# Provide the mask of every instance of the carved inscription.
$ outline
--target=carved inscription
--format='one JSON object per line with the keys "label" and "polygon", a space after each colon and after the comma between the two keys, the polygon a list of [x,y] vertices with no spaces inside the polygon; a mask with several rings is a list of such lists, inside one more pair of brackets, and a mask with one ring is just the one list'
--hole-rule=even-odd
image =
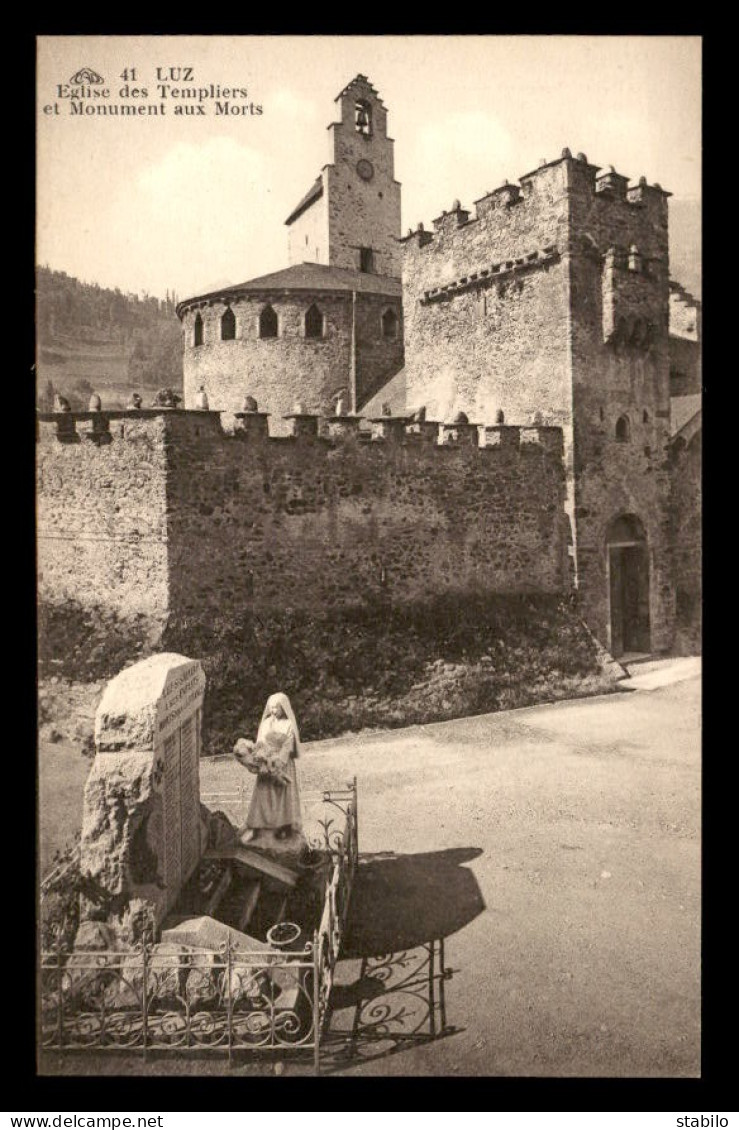
{"label": "carved inscription", "polygon": [[165,764],[163,784],[164,842],[164,881],[168,892],[179,893],[182,881],[182,856],[181,833],[182,824],[181,809],[181,778],[179,748],[179,734],[175,732],[164,742],[164,760]]}

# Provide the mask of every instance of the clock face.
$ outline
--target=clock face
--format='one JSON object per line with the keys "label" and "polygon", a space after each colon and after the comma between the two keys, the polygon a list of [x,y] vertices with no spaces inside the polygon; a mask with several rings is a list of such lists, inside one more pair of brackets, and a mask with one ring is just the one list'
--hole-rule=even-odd
{"label": "clock face", "polygon": [[374,174],[374,169],[372,163],[368,160],[363,158],[358,161],[356,168],[357,173],[363,180],[367,181],[371,180]]}

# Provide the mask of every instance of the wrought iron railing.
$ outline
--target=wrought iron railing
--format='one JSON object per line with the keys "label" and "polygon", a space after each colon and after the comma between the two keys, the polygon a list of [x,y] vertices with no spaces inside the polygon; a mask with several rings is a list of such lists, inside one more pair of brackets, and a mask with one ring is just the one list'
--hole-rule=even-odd
{"label": "wrought iron railing", "polygon": [[[290,949],[288,923],[269,931],[273,940],[269,949],[251,952],[229,940],[216,949],[156,944],[152,938],[125,950],[77,951],[63,945],[60,933],[53,944],[40,953],[40,1045],[44,1050],[129,1051],[210,1050],[228,1053],[264,1050],[283,1053],[312,1049],[315,1071],[320,1069],[320,1044],[326,1025],[333,974],[340,950],[358,858],[356,779],[344,790],[323,793],[324,816],[319,831],[309,835],[309,845],[329,858],[320,924],[302,949]],[[286,945],[279,945],[279,933],[285,933]]]}
{"label": "wrought iron railing", "polygon": [[362,991],[349,1008],[342,998],[348,989],[345,985],[337,987],[331,1026],[323,1041],[322,1060],[324,1072],[330,1073],[341,1070],[350,1064],[388,1057],[411,1047],[430,1043],[457,1033],[459,1029],[447,1023],[446,988],[454,973],[446,964],[444,938],[437,938],[408,950],[362,958],[356,980]]}

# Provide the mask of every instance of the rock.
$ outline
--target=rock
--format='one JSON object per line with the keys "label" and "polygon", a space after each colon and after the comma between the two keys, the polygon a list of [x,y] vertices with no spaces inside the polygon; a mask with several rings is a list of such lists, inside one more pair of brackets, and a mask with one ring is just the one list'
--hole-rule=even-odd
{"label": "rock", "polygon": [[100,1007],[108,987],[116,978],[116,973],[110,967],[115,959],[108,953],[116,947],[115,935],[108,925],[100,922],[86,921],[79,926],[74,944],[74,951],[69,958],[65,967],[64,994],[66,1000],[75,1000],[84,1007],[96,1010]]}
{"label": "rock", "polygon": [[74,943],[74,951],[102,951],[114,948],[115,940],[114,932],[107,924],[95,921],[84,921],[79,926]]}
{"label": "rock", "polygon": [[[232,964],[231,993],[234,1000],[246,997],[255,998],[265,993],[265,978],[271,979],[280,990],[294,989],[300,970],[291,971],[290,964],[274,965],[274,948],[209,916],[194,916],[183,920],[162,931],[162,942],[187,946],[194,950],[220,951],[230,937],[232,948]],[[213,953],[200,953],[198,957],[210,960],[193,964],[196,975],[188,978],[188,984],[194,992],[212,992],[212,987],[205,983],[208,978],[203,975],[202,969],[210,969],[219,963]],[[209,973],[210,981],[214,977]]]}
{"label": "rock", "polygon": [[[120,926],[124,940],[136,940],[147,915],[155,929],[179,896],[182,887],[196,869],[202,850],[199,793],[200,729],[195,716],[202,707],[205,679],[200,663],[175,654],[161,653],[127,668],[107,685],[95,717],[96,756],[85,787],[80,852],[80,872],[97,888],[112,918],[119,919],[132,899],[136,908]],[[83,901],[82,916],[91,916],[91,907]]]}
{"label": "rock", "polygon": [[[169,943],[159,943],[150,948],[147,958],[147,997],[150,1002],[181,997],[185,989],[190,963],[190,951],[186,946]],[[123,960],[117,978],[106,987],[105,1002],[109,1008],[123,1008],[140,1007],[143,1002],[143,953],[139,950]]]}
{"label": "rock", "polygon": [[220,964],[217,957],[211,953],[204,953],[192,952],[189,961],[189,968],[185,979],[184,994],[191,1008],[215,1002],[221,997],[223,988],[224,969]]}

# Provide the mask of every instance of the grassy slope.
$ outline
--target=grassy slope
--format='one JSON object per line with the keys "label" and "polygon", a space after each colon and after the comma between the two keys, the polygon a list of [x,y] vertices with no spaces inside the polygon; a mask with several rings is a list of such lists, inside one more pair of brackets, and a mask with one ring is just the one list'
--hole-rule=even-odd
{"label": "grassy slope", "polygon": [[[267,695],[281,688],[290,695],[305,739],[315,739],[370,727],[394,727],[481,713],[612,689],[614,679],[602,670],[594,642],[568,603],[555,597],[519,597],[500,595],[484,599],[446,599],[407,608],[360,608],[337,617],[288,614],[265,621],[224,619],[208,624],[172,624],[157,643],[144,620],[121,624],[110,615],[68,606],[41,609],[39,654],[42,680],[54,676],[74,685],[106,681],[127,665],[158,649],[201,658],[208,680],[205,708],[206,752],[228,752],[237,736],[254,733]],[[41,720],[58,726],[64,697],[56,693],[44,707]]]}

